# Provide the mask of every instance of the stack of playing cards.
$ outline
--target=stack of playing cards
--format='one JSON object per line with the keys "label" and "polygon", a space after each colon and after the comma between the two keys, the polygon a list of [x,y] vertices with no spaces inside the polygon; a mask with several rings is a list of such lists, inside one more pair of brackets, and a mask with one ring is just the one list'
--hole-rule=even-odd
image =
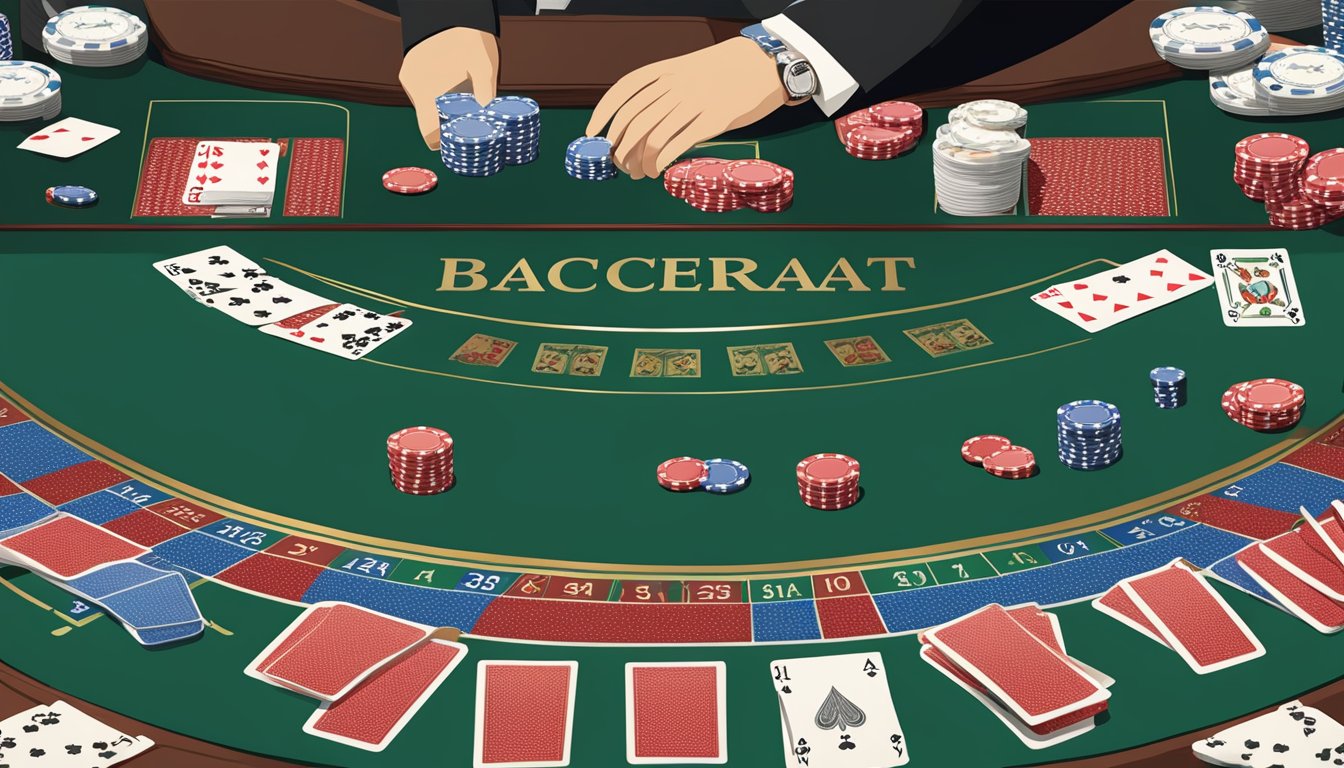
{"label": "stack of playing cards", "polygon": [[1335,500],[1330,508],[1317,519],[1304,508],[1300,510],[1306,524],[1288,532],[1249,546],[1235,555],[1236,562],[1282,609],[1304,621],[1319,632],[1330,634],[1344,629],[1344,501]]}
{"label": "stack of playing cards", "polygon": [[1284,249],[1211,250],[1211,257],[1223,321],[1226,326],[1255,327],[1288,327],[1305,325],[1305,317],[1293,275],[1288,252]]}
{"label": "stack of playing cards", "polygon": [[1160,568],[1123,580],[1093,602],[1094,607],[1156,642],[1173,650],[1198,674],[1214,672],[1265,655],[1264,647],[1243,621],[1205,579],[1181,559]]}
{"label": "stack of playing cards", "polygon": [[260,265],[225,245],[154,263],[155,268],[194,299],[248,325],[261,327],[262,332],[349,359],[358,359],[408,328],[413,322],[404,318],[384,315],[347,304],[340,304],[290,285],[266,272]]}
{"label": "stack of playing cards", "polygon": [[115,619],[142,645],[152,646],[181,641],[202,634],[206,624],[182,574],[150,567],[137,559],[150,553],[149,549],[81,519],[61,512],[33,524],[4,532],[0,542],[0,563],[20,566],[102,610]]}
{"label": "stack of playing cards", "polygon": [[58,701],[49,705],[40,705],[8,717],[0,722],[0,765],[22,768],[29,766],[46,766],[50,768],[107,768],[130,759],[152,748],[155,742],[144,736],[129,736],[92,718],[64,701]]}
{"label": "stack of playing cards", "polygon": [[986,707],[1030,749],[1050,747],[1093,729],[1096,717],[1107,709],[1112,678],[1067,655],[1057,618],[1033,603],[1009,609],[994,603],[922,634],[920,656]]}
{"label": "stack of playing cards", "polygon": [[244,672],[251,677],[318,699],[321,704],[302,728],[308,734],[371,751],[380,751],[388,745],[467,654],[466,647],[445,637],[456,637],[456,631],[411,623],[346,603],[321,601],[307,609],[250,663]]}
{"label": "stack of playing cards", "polygon": [[1163,250],[1085,278],[1054,285],[1031,296],[1034,302],[1090,332],[1101,330],[1177,300],[1212,285],[1212,278],[1170,252]]}
{"label": "stack of playing cards", "polygon": [[892,703],[882,654],[874,652],[833,656],[778,660],[771,663],[771,674],[778,697],[786,765],[801,768],[888,768],[909,763],[908,744]]}
{"label": "stack of playing cards", "polygon": [[212,217],[270,216],[280,156],[279,144],[268,142],[206,140],[198,143],[185,185],[182,200],[187,206],[214,206]]}
{"label": "stack of playing cards", "polygon": [[1194,743],[1191,748],[1198,758],[1210,764],[1235,768],[1258,768],[1262,766],[1338,766],[1344,759],[1344,727],[1325,713],[1295,700],[1282,705],[1276,710],[1218,732],[1212,736]]}

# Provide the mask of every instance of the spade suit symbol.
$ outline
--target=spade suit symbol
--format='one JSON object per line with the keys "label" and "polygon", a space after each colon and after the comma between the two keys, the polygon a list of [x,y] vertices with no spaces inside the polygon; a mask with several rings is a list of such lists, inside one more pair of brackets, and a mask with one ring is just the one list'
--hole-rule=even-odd
{"label": "spade suit symbol", "polygon": [[838,727],[842,732],[848,728],[858,728],[866,722],[866,714],[856,705],[839,692],[835,687],[832,687],[823,701],[814,718],[815,725],[822,730],[831,730]]}

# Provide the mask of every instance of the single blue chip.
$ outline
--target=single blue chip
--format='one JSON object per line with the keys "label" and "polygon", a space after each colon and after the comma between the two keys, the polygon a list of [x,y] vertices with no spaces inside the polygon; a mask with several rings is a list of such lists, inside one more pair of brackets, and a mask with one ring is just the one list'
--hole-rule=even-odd
{"label": "single blue chip", "polygon": [[750,472],[746,465],[736,461],[720,458],[714,458],[704,462],[707,469],[707,477],[701,484],[701,489],[711,493],[725,494],[737,492],[745,488],[750,479]]}
{"label": "single blue chip", "polygon": [[482,117],[471,115],[467,115],[453,119],[447,123],[446,128],[441,134],[441,138],[446,138],[450,141],[463,144],[486,144],[497,141],[501,138],[501,134],[495,125]]}
{"label": "single blue chip", "polygon": [[493,116],[498,116],[507,120],[522,120],[540,115],[540,108],[536,101],[526,97],[512,96],[503,96],[495,99],[487,105],[486,110]]}
{"label": "single blue chip", "polygon": [[581,137],[571,142],[567,149],[567,154],[585,160],[601,160],[610,158],[612,146],[606,138],[600,137]]}
{"label": "single blue chip", "polygon": [[1178,368],[1167,366],[1154,368],[1150,373],[1150,381],[1155,384],[1176,385],[1185,381],[1186,375],[1184,371]]}
{"label": "single blue chip", "polygon": [[90,188],[82,186],[67,186],[50,187],[48,194],[54,203],[68,207],[85,207],[95,204],[98,200],[98,193]]}

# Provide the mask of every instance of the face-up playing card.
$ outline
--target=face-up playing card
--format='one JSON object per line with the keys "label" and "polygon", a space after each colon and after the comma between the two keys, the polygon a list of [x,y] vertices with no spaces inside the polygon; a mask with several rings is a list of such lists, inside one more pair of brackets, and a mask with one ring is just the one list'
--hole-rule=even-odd
{"label": "face-up playing card", "polygon": [[1219,765],[1265,768],[1276,765],[1281,766],[1333,765],[1344,753],[1344,727],[1328,715],[1315,708],[1305,706],[1295,700],[1282,705],[1273,711],[1221,731],[1192,745],[1192,751],[1204,761]]}
{"label": "face-up playing card", "polygon": [[270,204],[273,198],[280,153],[280,145],[269,142],[206,141],[198,142],[192,165],[185,183],[182,201],[187,205]]}
{"label": "face-up playing card", "polygon": [[1283,249],[1233,249],[1210,251],[1223,323],[1227,326],[1252,327],[1288,327],[1305,325],[1305,318],[1287,251]]}
{"label": "face-up playing card", "polygon": [[577,661],[481,661],[477,668],[474,761],[475,768],[540,768],[569,765],[577,671]]}
{"label": "face-up playing card", "polygon": [[157,262],[152,266],[176,285],[197,300],[243,287],[267,274],[261,266],[226,245],[210,248]]}
{"label": "face-up playing card", "polygon": [[726,697],[725,665],[721,662],[646,662],[626,664],[626,730],[627,762],[634,764],[721,764],[727,762]]}
{"label": "face-up playing card", "polygon": [[1163,567],[1122,581],[1118,585],[1165,644],[1173,649],[1198,675],[1213,672],[1265,655],[1264,647],[1245,623],[1206,580],[1178,560]]}
{"label": "face-up playing card", "polygon": [[62,700],[49,705],[40,705],[0,720],[0,763],[15,768],[31,768],[35,766],[49,766],[53,768],[104,768],[126,761],[154,746],[154,742],[145,736],[128,736],[92,718]]}
{"label": "face-up playing card", "polygon": [[1034,302],[1090,332],[1101,330],[1182,298],[1212,284],[1212,278],[1170,252],[1163,250],[1117,267],[1085,278],[1055,285],[1032,296]]}
{"label": "face-up playing card", "polygon": [[59,158],[69,158],[90,150],[121,133],[118,129],[75,118],[69,117],[52,124],[34,133],[19,144],[18,148]]}
{"label": "face-up playing card", "polygon": [[135,559],[151,551],[138,544],[76,517],[62,514],[43,524],[0,540],[0,560],[26,568],[52,580],[65,581],[83,576],[106,564]]}
{"label": "face-up playing card", "polygon": [[339,700],[361,682],[426,640],[432,632],[432,628],[398,619],[345,603],[319,603],[301,615],[262,652],[245,671],[250,676],[327,701]]}
{"label": "face-up playing card", "polygon": [[779,660],[771,662],[771,674],[780,703],[786,765],[815,768],[885,768],[907,764],[909,760],[908,744],[891,700],[884,660],[879,652]]}
{"label": "face-up playing card", "polygon": [[324,305],[331,304],[330,300],[291,285],[273,276],[263,274],[232,290],[203,297],[201,302],[218,310],[238,321],[250,326],[263,326]]}
{"label": "face-up playing card", "polygon": [[297,328],[290,328],[280,325],[268,325],[261,328],[262,332],[349,359],[358,359],[408,328],[413,322],[404,318],[384,315],[349,304],[342,304],[330,312]]}
{"label": "face-up playing card", "polygon": [[323,702],[303,727],[305,733],[369,751],[382,751],[406,725],[467,654],[466,646],[453,642],[435,639],[420,645],[363,682],[348,694],[334,702]]}

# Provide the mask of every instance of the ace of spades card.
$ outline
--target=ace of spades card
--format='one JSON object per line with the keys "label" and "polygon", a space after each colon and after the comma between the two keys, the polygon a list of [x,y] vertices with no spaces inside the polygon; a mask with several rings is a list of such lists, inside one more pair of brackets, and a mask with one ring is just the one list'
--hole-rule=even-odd
{"label": "ace of spades card", "polygon": [[1211,258],[1224,326],[1232,327],[1288,327],[1305,325],[1305,319],[1288,254],[1285,249],[1227,249],[1211,251]]}
{"label": "ace of spades card", "polygon": [[1089,332],[1096,332],[1172,302],[1212,285],[1212,277],[1202,272],[1169,251],[1162,250],[1103,272],[1052,286],[1031,296],[1033,301]]}
{"label": "ace of spades card", "polygon": [[786,765],[811,768],[889,768],[906,764],[909,760],[908,747],[891,699],[884,662],[879,652],[780,660],[771,663],[771,674],[779,699]]}

